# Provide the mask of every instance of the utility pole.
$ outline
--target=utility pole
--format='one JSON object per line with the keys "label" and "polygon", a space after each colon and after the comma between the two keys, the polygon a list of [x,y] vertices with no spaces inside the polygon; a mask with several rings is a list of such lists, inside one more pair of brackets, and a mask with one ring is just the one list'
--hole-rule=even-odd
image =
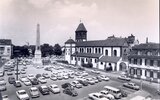
{"label": "utility pole", "polygon": [[18,56],[17,58],[17,63],[16,74],[16,80],[18,80]]}

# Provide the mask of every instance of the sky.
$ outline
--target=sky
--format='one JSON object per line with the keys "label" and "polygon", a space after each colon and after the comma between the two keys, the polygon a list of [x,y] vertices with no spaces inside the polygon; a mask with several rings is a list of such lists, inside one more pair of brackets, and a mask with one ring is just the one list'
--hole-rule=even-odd
{"label": "sky", "polygon": [[13,44],[18,45],[25,45],[28,41],[30,45],[36,44],[36,26],[38,22],[40,24],[41,44],[45,43],[49,43],[51,45],[58,43],[63,46],[65,41],[66,41],[70,38],[75,39],[75,31],[79,24],[81,18],[81,22],[83,22],[88,32],[87,31],[88,36],[88,40],[100,40],[105,39],[109,36],[113,35],[117,37],[127,37],[132,34],[138,39],[140,43],[144,43],[146,41],[146,37],[148,37],[149,42],[159,42],[159,0],[0,0],[0,39],[11,39]]}

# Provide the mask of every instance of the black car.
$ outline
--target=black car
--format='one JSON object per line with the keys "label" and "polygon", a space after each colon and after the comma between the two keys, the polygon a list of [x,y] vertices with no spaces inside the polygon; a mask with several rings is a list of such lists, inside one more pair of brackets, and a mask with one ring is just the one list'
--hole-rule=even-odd
{"label": "black car", "polygon": [[21,85],[20,81],[16,81],[12,84],[16,87],[21,87]]}
{"label": "black car", "polygon": [[99,76],[96,77],[99,82],[103,81],[101,80],[103,79]]}
{"label": "black car", "polygon": [[30,80],[33,86],[34,85],[38,85],[39,83],[37,78],[31,78]]}
{"label": "black car", "polygon": [[12,84],[15,82],[15,78],[13,77],[9,77],[8,80],[9,83]]}
{"label": "black car", "polygon": [[77,96],[79,94],[72,88],[65,88],[63,91],[63,93],[73,96]]}
{"label": "black car", "polygon": [[79,80],[77,81],[84,86],[88,86],[88,82],[87,81]]}
{"label": "black car", "polygon": [[65,89],[65,88],[70,87],[71,87],[73,86],[69,83],[65,83],[60,86]]}
{"label": "black car", "polygon": [[50,94],[49,90],[47,86],[44,85],[39,87],[39,91],[44,95],[46,95]]}

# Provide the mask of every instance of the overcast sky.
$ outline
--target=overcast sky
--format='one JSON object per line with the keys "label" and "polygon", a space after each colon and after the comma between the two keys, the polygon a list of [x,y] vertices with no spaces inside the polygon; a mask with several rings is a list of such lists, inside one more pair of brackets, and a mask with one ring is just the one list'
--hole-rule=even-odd
{"label": "overcast sky", "polygon": [[137,39],[141,42],[145,42],[147,36],[150,42],[159,42],[159,0],[0,0],[0,38],[12,39],[13,44],[18,45],[24,45],[27,41],[31,44],[35,44],[36,40],[36,24],[39,23],[40,25],[41,40],[41,44],[46,43],[53,45],[58,42],[60,45],[64,45],[64,42],[71,37],[71,38],[75,39],[75,31],[77,27],[80,22],[80,17],[88,32],[88,40],[98,40],[105,39],[109,36],[114,35],[118,37],[123,36],[121,37],[126,37],[131,34],[135,35]]}

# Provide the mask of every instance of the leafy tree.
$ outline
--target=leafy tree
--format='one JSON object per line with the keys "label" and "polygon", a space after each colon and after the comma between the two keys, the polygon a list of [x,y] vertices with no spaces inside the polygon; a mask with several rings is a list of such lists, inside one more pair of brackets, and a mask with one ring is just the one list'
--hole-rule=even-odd
{"label": "leafy tree", "polygon": [[41,47],[42,57],[46,57],[53,54],[53,47],[48,44],[43,44]]}
{"label": "leafy tree", "polygon": [[53,48],[54,48],[54,55],[59,56],[62,54],[61,46],[59,44],[55,44]]}

